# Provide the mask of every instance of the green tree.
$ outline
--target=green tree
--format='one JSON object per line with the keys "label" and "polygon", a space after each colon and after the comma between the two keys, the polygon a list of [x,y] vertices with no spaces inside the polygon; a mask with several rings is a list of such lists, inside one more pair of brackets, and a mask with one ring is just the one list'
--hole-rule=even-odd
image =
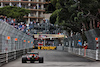
{"label": "green tree", "polygon": [[55,10],[50,17],[50,21],[53,25],[56,21],[57,15],[59,12],[59,10]]}
{"label": "green tree", "polygon": [[[57,15],[53,18],[51,18],[55,20],[56,21],[52,23],[58,23],[59,25],[63,25],[67,28],[65,29],[69,28],[74,31],[76,32],[80,32],[83,27],[84,30],[88,30],[91,29],[96,28],[96,25],[94,24],[98,24],[95,22],[100,21],[99,19],[100,17],[100,12],[98,12],[98,11],[100,7],[100,1],[98,0],[55,0],[57,1],[52,0],[54,1],[52,2],[58,11],[58,9],[61,9],[60,13],[59,11],[58,14],[53,14],[56,12],[53,13],[51,17],[54,15]],[[50,21],[52,21],[51,19]],[[59,5],[56,5],[57,4]]]}
{"label": "green tree", "polygon": [[48,4],[45,10],[46,12],[44,13],[53,13],[55,11],[55,7],[50,3],[51,4]]}
{"label": "green tree", "polygon": [[26,9],[18,7],[10,6],[7,6],[0,8],[0,15],[7,16],[8,18],[10,18],[8,17],[17,19],[17,21],[19,21],[24,18],[22,17],[29,14],[27,13],[31,12],[30,11]]}
{"label": "green tree", "polygon": [[55,6],[56,7],[57,0],[50,0],[54,7]]}

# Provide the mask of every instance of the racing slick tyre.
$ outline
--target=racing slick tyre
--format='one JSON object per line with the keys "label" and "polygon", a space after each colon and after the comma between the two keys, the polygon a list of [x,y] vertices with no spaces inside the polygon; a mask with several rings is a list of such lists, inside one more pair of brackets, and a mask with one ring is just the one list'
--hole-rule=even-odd
{"label": "racing slick tyre", "polygon": [[44,59],[43,61],[43,57],[39,57],[39,63],[43,63]]}
{"label": "racing slick tyre", "polygon": [[30,63],[34,63],[34,61],[30,61]]}
{"label": "racing slick tyre", "polygon": [[22,63],[26,63],[26,58],[22,58]]}

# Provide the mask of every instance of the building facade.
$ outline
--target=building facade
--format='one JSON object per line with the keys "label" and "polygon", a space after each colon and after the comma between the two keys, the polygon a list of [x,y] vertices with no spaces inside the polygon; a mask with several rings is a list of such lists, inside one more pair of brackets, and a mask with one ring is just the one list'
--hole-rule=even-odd
{"label": "building facade", "polygon": [[43,13],[45,12],[44,5],[46,1],[44,0],[0,0],[0,7],[9,6],[15,6],[25,8],[30,10],[31,11],[28,16],[24,16],[24,17],[28,24],[29,23],[32,21],[33,23],[33,21],[41,23],[43,22],[44,14]]}

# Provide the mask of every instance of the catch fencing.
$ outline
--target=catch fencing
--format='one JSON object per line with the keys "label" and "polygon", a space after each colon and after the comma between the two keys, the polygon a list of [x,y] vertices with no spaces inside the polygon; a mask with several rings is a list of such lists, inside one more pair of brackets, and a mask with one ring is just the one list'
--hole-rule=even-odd
{"label": "catch fencing", "polygon": [[15,50],[24,49],[30,48],[34,45],[33,44],[34,39],[30,36],[17,29],[5,22],[1,22],[0,20],[0,52],[11,51]]}
{"label": "catch fencing", "polygon": [[[76,54],[81,56],[90,58],[96,60],[100,60],[100,30],[98,29],[93,29],[85,32],[87,38],[87,42],[88,48],[87,49],[82,47],[78,45],[78,40],[81,40],[82,44],[83,42],[82,38],[80,34],[75,35],[71,37],[69,37],[63,41],[66,43],[64,43],[65,47],[64,45],[64,51],[68,51],[68,52]],[[98,39],[98,42],[96,42],[95,38],[98,37],[99,41]],[[97,46],[96,48],[97,44],[99,44],[98,48]]]}
{"label": "catch fencing", "polygon": [[27,51],[31,51],[33,46],[33,43],[34,39],[30,36],[17,29],[5,22],[1,21],[0,22],[0,66],[2,66],[2,65],[7,63],[11,61],[16,59],[24,54],[28,53],[27,52]]}
{"label": "catch fencing", "polygon": [[79,46],[78,44],[77,46],[78,40],[81,40],[82,44],[83,42],[82,38],[80,34],[76,34],[78,35],[73,35],[73,37],[69,37],[64,39],[64,46],[69,47],[73,47],[78,48]]}
{"label": "catch fencing", "polygon": [[[87,38],[88,44],[88,48],[94,50],[96,49],[96,42],[95,38],[98,37],[99,38],[98,43],[100,44],[100,29],[92,29],[90,30],[85,32]],[[99,46],[100,49],[100,45]]]}

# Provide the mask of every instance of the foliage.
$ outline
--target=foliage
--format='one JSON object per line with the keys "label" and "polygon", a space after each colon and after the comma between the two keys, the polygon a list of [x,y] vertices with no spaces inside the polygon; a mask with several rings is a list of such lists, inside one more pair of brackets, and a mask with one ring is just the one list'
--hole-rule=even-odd
{"label": "foliage", "polygon": [[83,31],[95,28],[96,28],[98,27],[94,24],[97,24],[98,21],[100,21],[100,12],[98,12],[98,10],[100,7],[100,1],[98,0],[51,0],[51,3],[56,7],[56,11],[54,12],[53,13],[50,18],[51,18],[50,21],[51,22],[54,24],[63,25],[65,29],[70,30],[72,30],[74,32],[81,32],[81,29],[83,29]]}
{"label": "foliage", "polygon": [[18,20],[23,19],[23,16],[28,15],[28,14],[30,11],[26,9],[18,7],[10,6],[6,6],[1,8],[0,9],[0,15],[7,16],[8,18],[11,17],[9,18],[14,18]]}
{"label": "foliage", "polygon": [[51,21],[52,19],[51,23],[57,22],[56,21],[57,15],[59,12],[59,10],[55,10],[52,14],[50,18]]}
{"label": "foliage", "polygon": [[51,4],[48,4],[45,10],[46,12],[44,13],[53,13],[54,12],[56,8],[50,3]]}
{"label": "foliage", "polygon": [[57,0],[51,0],[51,3],[54,5],[52,6],[56,6]]}

